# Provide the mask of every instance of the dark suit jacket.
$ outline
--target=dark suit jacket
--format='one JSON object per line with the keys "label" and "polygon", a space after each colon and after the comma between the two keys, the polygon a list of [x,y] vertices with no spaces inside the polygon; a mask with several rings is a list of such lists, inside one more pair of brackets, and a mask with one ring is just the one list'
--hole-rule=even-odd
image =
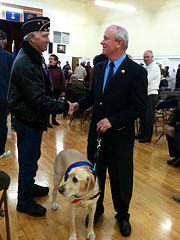
{"label": "dark suit jacket", "polygon": [[105,68],[108,61],[105,61],[95,65],[94,71],[93,82],[92,87],[89,93],[82,99],[79,102],[80,109],[83,110],[93,105],[93,113],[89,131],[88,142],[88,148],[90,152],[92,151],[93,156],[96,145],[96,140],[97,134],[96,129],[96,125],[99,120],[106,118],[108,118],[113,128],[108,129],[103,135],[103,140],[102,147],[107,147],[111,150],[125,150],[132,149],[134,144],[134,137],[135,133],[134,126],[134,121],[144,112],[146,108],[147,94],[147,72],[144,68],[133,61],[126,57],[109,84],[102,95],[102,90]]}

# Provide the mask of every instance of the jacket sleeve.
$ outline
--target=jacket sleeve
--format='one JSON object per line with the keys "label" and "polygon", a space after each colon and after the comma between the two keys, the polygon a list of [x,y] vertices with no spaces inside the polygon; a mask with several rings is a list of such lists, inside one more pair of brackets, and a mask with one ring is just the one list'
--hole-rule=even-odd
{"label": "jacket sleeve", "polygon": [[33,110],[38,112],[57,113],[68,112],[69,106],[69,104],[56,100],[54,100],[48,96],[47,96],[45,80],[43,75],[43,71],[40,66],[36,66],[32,65],[25,68],[22,68],[20,76],[16,77],[16,79],[18,79],[19,88],[23,97],[27,103],[29,105],[30,105]]}

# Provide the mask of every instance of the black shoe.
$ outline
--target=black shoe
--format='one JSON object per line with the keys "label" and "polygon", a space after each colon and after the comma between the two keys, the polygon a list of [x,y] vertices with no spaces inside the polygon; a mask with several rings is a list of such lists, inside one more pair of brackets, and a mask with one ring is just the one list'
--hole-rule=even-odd
{"label": "black shoe", "polygon": [[35,198],[36,197],[40,197],[47,196],[49,192],[49,188],[47,187],[43,187],[36,184],[34,186],[34,193],[33,197]]}
{"label": "black shoe", "polygon": [[56,120],[51,122],[53,123],[52,124],[57,126],[60,125]]}
{"label": "black shoe", "polygon": [[174,167],[176,167],[180,166],[180,162],[174,163],[177,161],[178,157],[175,158],[171,160],[168,160],[167,163],[168,164]]}
{"label": "black shoe", "polygon": [[[100,216],[104,213],[104,209],[102,210],[97,210],[99,211],[96,210],[94,218],[94,226],[96,224]],[[88,226],[89,220],[89,213],[86,217],[85,222],[86,228]]]}
{"label": "black shoe", "polygon": [[23,206],[19,204],[17,204],[17,211],[24,213],[26,213],[31,216],[36,217],[40,217],[45,215],[47,211],[46,208],[45,208],[39,204],[37,203],[33,200],[33,202],[28,206]]}
{"label": "black shoe", "polygon": [[116,213],[115,218],[118,222],[121,234],[126,237],[128,237],[131,233],[131,226],[129,222],[129,217],[128,217],[124,219],[119,219],[118,214],[117,215]]}
{"label": "black shoe", "polygon": [[141,133],[139,133],[136,137],[135,135],[135,139],[141,139],[145,136]]}
{"label": "black shoe", "polygon": [[47,127],[49,128],[53,128],[52,127],[51,123],[47,123]]}
{"label": "black shoe", "polygon": [[144,138],[146,137],[142,138],[143,139],[139,140],[139,143],[144,143],[151,142],[151,139],[149,138]]}

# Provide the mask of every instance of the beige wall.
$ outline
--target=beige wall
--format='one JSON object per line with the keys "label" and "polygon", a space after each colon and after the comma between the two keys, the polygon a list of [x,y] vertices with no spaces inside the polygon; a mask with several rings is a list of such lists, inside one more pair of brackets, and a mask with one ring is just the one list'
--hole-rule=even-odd
{"label": "beige wall", "polygon": [[[100,43],[103,36],[104,29],[111,24],[118,24],[123,26],[128,30],[130,39],[129,46],[127,53],[128,53],[134,56],[141,56],[146,49],[152,49],[155,55],[180,55],[180,29],[179,25],[180,21],[180,0],[132,0],[133,4],[137,6],[137,12],[132,14],[130,13],[126,13],[116,10],[109,10],[106,8],[99,7],[94,5],[93,1],[87,4],[76,2],[72,0],[39,0],[31,3],[42,3],[42,6],[46,6],[44,10],[44,15],[51,17],[51,41],[52,39],[52,30],[70,32],[70,43],[67,47],[66,56],[74,56],[79,57],[84,56],[93,56],[101,52],[101,47]],[[54,43],[54,51],[56,51],[56,46]]]}

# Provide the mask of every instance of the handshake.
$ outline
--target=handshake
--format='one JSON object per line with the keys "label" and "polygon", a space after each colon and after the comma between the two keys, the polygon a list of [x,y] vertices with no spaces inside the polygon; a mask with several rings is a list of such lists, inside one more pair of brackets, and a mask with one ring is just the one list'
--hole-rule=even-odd
{"label": "handshake", "polygon": [[69,112],[68,110],[67,117],[68,115],[71,119],[73,116],[74,112],[78,111],[79,109],[79,103],[75,102],[76,103],[72,103],[68,101],[69,105]]}

